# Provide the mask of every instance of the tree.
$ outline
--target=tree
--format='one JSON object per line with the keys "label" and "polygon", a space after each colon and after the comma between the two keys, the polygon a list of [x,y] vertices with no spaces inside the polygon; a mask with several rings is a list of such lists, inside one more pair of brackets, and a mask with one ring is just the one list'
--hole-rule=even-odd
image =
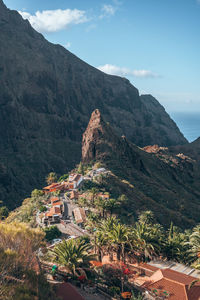
{"label": "tree", "polygon": [[31,228],[27,224],[14,222],[9,224],[5,223],[0,223],[0,244],[2,249],[5,250],[10,249],[10,251],[14,251],[17,255],[19,263],[26,268],[30,268],[31,264],[33,263],[36,256],[36,252],[41,245],[45,235],[43,231],[39,229]]}
{"label": "tree", "polygon": [[58,263],[60,263],[65,266],[71,271],[73,275],[77,275],[77,269],[86,267],[89,265],[89,261],[94,260],[96,260],[96,255],[90,253],[92,247],[90,244],[86,244],[84,241],[74,240],[76,239],[71,239],[69,240],[64,240],[56,246],[55,246],[54,250],[51,250],[56,258],[58,259]]}
{"label": "tree", "polygon": [[[105,210],[107,206],[107,200],[102,197],[97,197],[95,201],[95,206],[101,210],[102,210],[102,215],[104,219],[105,211]],[[101,216],[101,211],[100,214]]]}
{"label": "tree", "polygon": [[[33,229],[22,223],[0,223],[0,295],[0,299],[33,299],[33,295],[38,299],[44,300],[48,294],[45,290],[46,295],[42,294],[42,289],[43,287],[39,285],[42,280],[39,274],[37,275],[33,270],[37,262],[37,251],[41,245],[44,237],[44,233],[39,229]],[[33,277],[29,277],[30,273],[36,278],[36,282],[33,282]],[[50,289],[48,299],[54,299],[56,298],[50,297]],[[47,284],[45,277],[44,280]]]}
{"label": "tree", "polygon": [[105,246],[106,246],[108,241],[107,240],[107,236],[101,231],[97,231],[94,236],[93,241],[92,239],[92,244],[94,247],[96,255],[97,253],[98,259],[101,263],[103,255],[103,250]]}
{"label": "tree", "polygon": [[138,219],[139,223],[144,224],[150,225],[156,222],[155,221],[154,215],[152,211],[145,211],[139,215]]}
{"label": "tree", "polygon": [[80,174],[84,175],[85,171],[85,170],[84,166],[82,162],[80,162],[77,169],[78,174]]}
{"label": "tree", "polygon": [[190,249],[188,250],[189,254],[194,262],[194,260],[199,260],[200,256],[200,225],[196,225],[198,226],[195,226],[192,232],[192,233],[189,238],[189,242],[187,243],[186,241],[186,244],[190,246]]}
{"label": "tree", "polygon": [[47,207],[43,205],[42,204],[39,208],[40,213],[41,212],[43,212],[47,211]]}
{"label": "tree", "polygon": [[162,231],[160,227],[161,226],[157,226],[153,229],[154,226],[149,226],[143,222],[137,222],[133,228],[132,233],[132,242],[131,242],[133,250],[138,253],[139,252],[143,260],[147,258],[153,259],[152,258],[152,257],[159,254],[160,252],[161,244],[160,240],[162,236]]}
{"label": "tree", "polygon": [[7,207],[6,206],[2,206],[1,208],[0,206],[0,220],[2,220],[8,217],[9,213],[9,211]]}
{"label": "tree", "polygon": [[44,192],[42,190],[34,189],[31,194],[31,197],[34,198],[38,198],[44,195]]}
{"label": "tree", "polygon": [[189,235],[186,234],[188,233],[182,233],[179,228],[175,226],[171,223],[170,227],[164,240],[163,246],[163,250],[162,251],[165,257],[170,260],[174,260],[180,262],[187,263],[191,260],[189,250],[190,246],[189,241]]}
{"label": "tree", "polygon": [[118,208],[119,208],[120,204],[119,201],[115,200],[117,199],[112,198],[110,199],[108,199],[106,203],[106,210],[108,210],[112,216],[114,210]]}
{"label": "tree", "polygon": [[50,241],[54,239],[59,238],[62,234],[58,228],[57,226],[49,226],[51,227],[47,227],[44,229],[45,235],[45,239],[48,241]]}
{"label": "tree", "polygon": [[94,205],[94,201],[96,196],[98,193],[98,192],[97,188],[93,187],[90,189],[90,193],[92,197],[92,205]]}
{"label": "tree", "polygon": [[110,241],[112,245],[116,250],[117,254],[117,259],[125,261],[125,244],[127,244],[129,240],[129,238],[130,232],[128,227],[120,223],[117,223],[119,224],[114,225],[111,231],[109,232],[108,233],[108,238]]}
{"label": "tree", "polygon": [[68,179],[69,175],[68,173],[63,175],[58,179],[58,182],[66,181]]}
{"label": "tree", "polygon": [[57,176],[55,172],[51,172],[47,175],[46,180],[47,184],[49,185],[57,181]]}

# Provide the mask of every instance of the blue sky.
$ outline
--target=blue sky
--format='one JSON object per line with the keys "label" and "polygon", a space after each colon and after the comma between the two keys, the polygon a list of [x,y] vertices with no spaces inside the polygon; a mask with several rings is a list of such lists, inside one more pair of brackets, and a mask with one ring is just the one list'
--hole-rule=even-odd
{"label": "blue sky", "polygon": [[149,93],[156,97],[165,107],[168,112],[185,111],[200,111],[200,0],[83,0],[39,0],[3,0],[9,8],[19,10],[24,18],[28,18],[31,24],[51,42],[63,45],[70,51],[88,63],[106,72],[126,77],[138,88],[140,93]]}

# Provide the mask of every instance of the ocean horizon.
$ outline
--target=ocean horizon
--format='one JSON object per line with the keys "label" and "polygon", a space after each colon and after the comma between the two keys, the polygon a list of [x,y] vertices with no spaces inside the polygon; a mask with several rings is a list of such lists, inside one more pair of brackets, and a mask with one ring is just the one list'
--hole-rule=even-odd
{"label": "ocean horizon", "polygon": [[200,112],[172,112],[171,111],[170,116],[176,123],[180,130],[188,141],[191,142],[192,142],[199,137],[200,137]]}

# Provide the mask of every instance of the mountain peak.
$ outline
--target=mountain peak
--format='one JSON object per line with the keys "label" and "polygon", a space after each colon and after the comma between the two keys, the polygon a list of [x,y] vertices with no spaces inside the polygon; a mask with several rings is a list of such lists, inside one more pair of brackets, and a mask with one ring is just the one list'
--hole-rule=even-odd
{"label": "mountain peak", "polygon": [[100,142],[100,138],[105,134],[107,134],[107,129],[104,127],[108,126],[104,121],[99,110],[100,109],[96,109],[92,112],[91,117],[86,130],[83,135],[82,144],[82,159],[84,162],[94,160],[96,157],[96,144]]}
{"label": "mountain peak", "polygon": [[3,1],[1,0],[0,1],[0,10],[1,8],[0,14],[2,11],[2,9],[7,9],[7,8]]}
{"label": "mountain peak", "polygon": [[92,113],[91,115],[90,122],[88,123],[97,124],[101,124],[99,123],[104,122],[103,120],[100,112],[99,109],[95,109]]}

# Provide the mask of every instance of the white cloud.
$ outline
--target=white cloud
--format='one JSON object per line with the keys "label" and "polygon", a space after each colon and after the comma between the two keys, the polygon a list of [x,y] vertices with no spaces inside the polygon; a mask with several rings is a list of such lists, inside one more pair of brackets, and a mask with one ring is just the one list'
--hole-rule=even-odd
{"label": "white cloud", "polygon": [[64,10],[58,9],[56,10],[51,10],[41,11],[43,12],[37,11],[34,16],[27,12],[19,11],[19,12],[22,16],[24,19],[28,19],[30,23],[37,31],[42,32],[55,32],[66,28],[71,25],[74,25],[87,22],[89,21],[86,15],[86,12],[82,10],[74,9],[73,10],[69,9]]}
{"label": "white cloud", "polygon": [[151,71],[147,70],[129,70],[131,69],[116,66],[114,65],[106,64],[102,66],[100,66],[97,68],[105,73],[112,75],[117,75],[123,77],[131,76],[143,78],[155,78],[160,76],[156,74]]}
{"label": "white cloud", "polygon": [[102,10],[102,14],[98,17],[101,19],[106,17],[113,16],[115,13],[117,9],[117,7],[112,5],[106,4],[105,3],[102,7],[101,12]]}

